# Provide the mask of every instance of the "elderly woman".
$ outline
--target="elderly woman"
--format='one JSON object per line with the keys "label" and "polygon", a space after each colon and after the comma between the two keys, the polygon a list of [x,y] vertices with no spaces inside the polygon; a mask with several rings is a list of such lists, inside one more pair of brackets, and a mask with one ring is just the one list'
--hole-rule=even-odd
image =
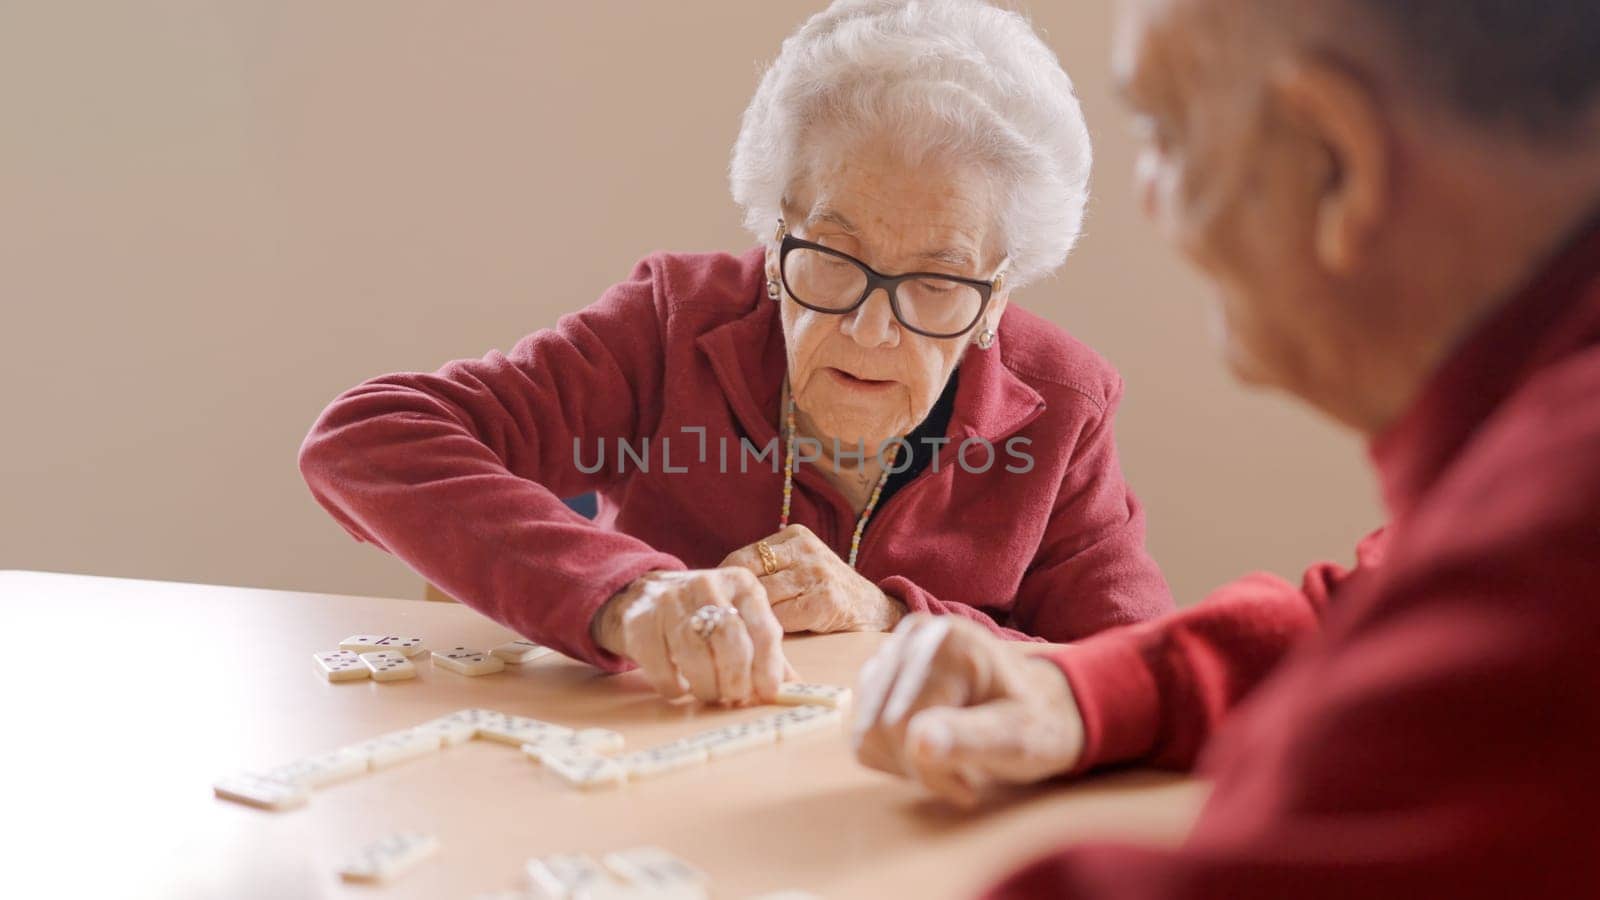
{"label": "elderly woman", "polygon": [[[654,254],[595,303],[501,353],[448,364],[434,374],[385,375],[346,392],[323,413],[301,449],[301,469],[316,498],[358,539],[379,544],[455,597],[532,639],[614,672],[636,664],[662,694],[733,703],[772,697],[788,671],[779,642],[784,631],[890,630],[909,610],[964,616],[1003,636],[1066,641],[1167,611],[1171,595],[1144,547],[1143,518],[1120,473],[1111,428],[1122,382],[1102,358],[1055,327],[1010,305],[1011,295],[1061,264],[1080,230],[1090,164],[1088,135],[1068,77],[1022,17],[975,2],[836,2],[787,39],[746,112],[731,164],[732,192],[760,246],[742,254]],[[559,498],[596,491],[601,513],[591,523]]]}

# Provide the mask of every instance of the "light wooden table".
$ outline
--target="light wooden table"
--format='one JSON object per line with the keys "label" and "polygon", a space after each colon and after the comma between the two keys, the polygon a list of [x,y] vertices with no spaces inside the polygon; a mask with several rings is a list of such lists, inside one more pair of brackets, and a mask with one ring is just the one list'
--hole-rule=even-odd
{"label": "light wooden table", "polygon": [[[9,571],[0,573],[0,632],[6,644],[3,810],[11,835],[0,880],[6,896],[287,898],[352,897],[469,898],[480,892],[519,886],[526,858],[557,852],[602,852],[642,844],[662,845],[711,873],[717,899],[797,887],[832,898],[969,896],[1023,859],[1066,841],[1109,838],[1171,843],[1183,836],[1203,796],[1198,781],[1137,772],[1021,792],[968,815],[934,803],[912,785],[860,768],[841,735],[823,732],[606,792],[580,793],[555,781],[512,747],[476,741],[316,792],[307,807],[275,814],[216,800],[209,787],[217,777],[332,749],[466,707],[484,707],[573,725],[613,727],[638,749],[718,724],[768,714],[771,709],[715,710],[666,703],[631,674],[605,678],[586,666],[556,656],[497,675],[469,679],[422,662],[420,678],[399,683],[326,683],[313,670],[311,655],[356,632],[421,635],[433,646],[493,646],[509,632],[460,605]],[[338,860],[366,842],[402,828],[432,831],[443,845],[434,858],[387,887],[344,886],[333,873]],[[785,650],[807,680],[847,684],[883,635],[857,634],[790,639]]]}

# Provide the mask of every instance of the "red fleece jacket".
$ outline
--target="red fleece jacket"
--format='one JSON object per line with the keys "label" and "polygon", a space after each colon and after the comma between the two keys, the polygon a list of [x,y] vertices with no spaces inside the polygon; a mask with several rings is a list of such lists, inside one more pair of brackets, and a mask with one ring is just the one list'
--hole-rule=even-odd
{"label": "red fleece jacket", "polygon": [[1594,228],[1478,330],[1436,374],[1409,412],[1372,447],[1391,523],[1360,546],[1354,571],[1323,565],[1308,572],[1301,588],[1261,575],[1223,588],[1197,606],[1163,620],[1115,630],[1054,653],[1081,702],[1089,742],[1083,768],[1133,760],[1187,769],[1199,757],[1216,786],[1187,844],[1177,851],[1084,845],[1038,861],[996,888],[993,898],[1071,897],[1104,900],[1241,900],[1342,898],[1600,898],[1600,328],[1600,228]]}
{"label": "red fleece jacket", "polygon": [[[300,468],[315,497],[352,535],[390,551],[446,592],[530,638],[611,670],[625,665],[593,644],[588,623],[604,601],[647,570],[709,567],[777,529],[782,483],[776,426],[786,358],[777,304],[764,296],[763,251],[741,254],[656,254],[594,304],[523,340],[509,353],[450,363],[434,374],[397,374],[370,380],[338,397],[317,421],[301,449]],[[1012,306],[1003,317],[996,346],[964,355],[947,438],[934,464],[886,500],[872,517],[860,547],[857,570],[913,610],[963,615],[1007,636],[1066,641],[1170,611],[1169,588],[1144,548],[1144,518],[1119,469],[1111,425],[1122,382],[1105,360],[1055,327]],[[806,525],[841,556],[847,555],[857,514],[812,465],[797,467],[791,521]],[[601,497],[598,522],[585,521],[557,499],[591,491]]]}

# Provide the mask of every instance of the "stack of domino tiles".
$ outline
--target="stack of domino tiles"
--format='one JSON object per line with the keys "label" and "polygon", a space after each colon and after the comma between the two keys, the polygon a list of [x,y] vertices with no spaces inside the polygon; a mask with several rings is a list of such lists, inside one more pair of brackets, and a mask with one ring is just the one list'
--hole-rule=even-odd
{"label": "stack of domino tiles", "polygon": [[433,652],[432,656],[434,664],[466,676],[480,676],[504,671],[507,665],[522,665],[552,653],[551,649],[523,639],[518,639],[500,645],[488,651],[460,646]]}
{"label": "stack of domino tiles", "polygon": [[[413,658],[428,652],[421,638],[383,635],[353,635],[341,641],[339,650],[312,654],[318,671],[330,682],[344,682],[370,678],[380,682],[404,680],[416,677],[417,671]],[[552,649],[518,638],[487,651],[459,646],[431,652],[434,665],[468,676],[479,676],[501,672],[509,665],[522,665],[552,653]]]}
{"label": "stack of domino tiles", "polygon": [[574,787],[586,790],[617,787],[628,782],[650,778],[798,736],[809,731],[838,726],[851,694],[848,688],[830,685],[791,683],[781,688],[778,702],[795,708],[757,719],[707,730],[663,744],[619,756],[608,756],[602,746],[577,740],[528,742],[522,746],[525,754]]}
{"label": "stack of domino tiles", "polygon": [[330,683],[369,679],[380,682],[404,680],[416,677],[417,669],[411,658],[428,651],[421,638],[378,635],[353,635],[340,642],[340,650],[312,654],[318,670]]}

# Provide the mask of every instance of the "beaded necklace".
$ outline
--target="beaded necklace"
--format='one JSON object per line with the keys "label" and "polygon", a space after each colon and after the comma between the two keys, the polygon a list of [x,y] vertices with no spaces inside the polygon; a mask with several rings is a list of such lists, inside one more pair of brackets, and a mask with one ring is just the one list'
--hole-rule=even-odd
{"label": "beaded necklace", "polygon": [[[797,437],[795,401],[785,383],[785,461],[781,511],[779,529],[787,527],[790,519],[795,451]],[[865,507],[858,518],[852,537],[848,560],[849,567],[855,567],[863,532],[874,511],[895,462],[901,443],[896,441],[890,451],[881,473]]]}

